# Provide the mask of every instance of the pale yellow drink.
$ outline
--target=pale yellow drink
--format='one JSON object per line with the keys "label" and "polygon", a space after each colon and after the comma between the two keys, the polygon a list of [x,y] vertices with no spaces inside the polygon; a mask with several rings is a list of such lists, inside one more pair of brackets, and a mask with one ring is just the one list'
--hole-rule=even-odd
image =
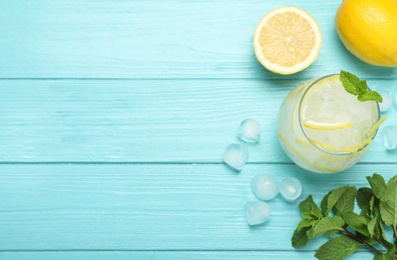
{"label": "pale yellow drink", "polygon": [[342,171],[356,164],[368,149],[374,137],[381,122],[378,104],[374,101],[360,102],[356,96],[346,92],[337,74],[326,76],[306,81],[290,92],[280,107],[278,125],[278,134],[281,146],[288,156],[299,166],[310,171],[320,173],[333,173]]}

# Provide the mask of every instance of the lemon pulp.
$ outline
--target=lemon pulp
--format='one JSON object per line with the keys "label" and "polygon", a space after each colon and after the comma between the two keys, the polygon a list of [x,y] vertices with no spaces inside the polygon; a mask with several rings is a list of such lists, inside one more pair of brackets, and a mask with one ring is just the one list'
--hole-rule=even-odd
{"label": "lemon pulp", "polygon": [[280,74],[293,74],[306,68],[312,64],[316,59],[321,48],[322,38],[320,28],[314,18],[308,13],[302,9],[294,6],[283,6],[275,9],[271,11],[262,18],[255,29],[253,40],[254,48],[257,59],[262,65],[271,71]]}

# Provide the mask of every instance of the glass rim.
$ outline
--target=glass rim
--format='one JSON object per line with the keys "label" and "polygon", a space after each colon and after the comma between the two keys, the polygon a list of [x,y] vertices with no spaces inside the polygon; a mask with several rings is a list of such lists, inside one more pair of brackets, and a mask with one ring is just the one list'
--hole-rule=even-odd
{"label": "glass rim", "polygon": [[[302,102],[304,98],[307,94],[309,90],[313,88],[316,84],[324,79],[339,75],[341,74],[327,74],[327,75],[315,78],[312,82],[310,82],[303,93],[299,99],[298,110],[298,119],[300,128],[303,134],[306,139],[310,144],[311,145],[320,151],[331,155],[341,156],[352,155],[360,152],[364,150],[371,144],[378,132],[379,128],[377,128],[375,132],[371,138],[371,142],[368,143],[356,151],[352,152],[347,151],[343,152],[333,152],[329,150],[327,150],[313,143],[308,137],[305,131],[305,129],[303,125],[303,121],[301,119]],[[377,110],[377,122],[381,119],[381,115],[379,105],[379,103],[375,101]]]}

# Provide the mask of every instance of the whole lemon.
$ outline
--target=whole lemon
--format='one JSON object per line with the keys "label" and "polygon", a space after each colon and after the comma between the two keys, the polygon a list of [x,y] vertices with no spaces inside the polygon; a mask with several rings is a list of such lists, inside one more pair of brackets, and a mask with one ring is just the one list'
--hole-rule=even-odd
{"label": "whole lemon", "polygon": [[335,24],[338,35],[342,42],[349,51],[357,57],[367,63],[378,66],[394,67],[397,66],[397,0],[343,0],[336,14]]}

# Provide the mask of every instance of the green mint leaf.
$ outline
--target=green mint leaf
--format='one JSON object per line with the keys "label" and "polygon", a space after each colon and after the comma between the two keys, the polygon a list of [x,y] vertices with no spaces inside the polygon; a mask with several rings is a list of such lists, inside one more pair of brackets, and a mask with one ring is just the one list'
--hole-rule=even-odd
{"label": "green mint leaf", "polygon": [[[379,211],[379,201],[374,197],[376,196],[372,196],[371,201],[370,199],[369,205],[361,210],[360,214],[364,216],[371,217],[374,213],[375,211]],[[376,205],[378,206],[375,206]]]}
{"label": "green mint leaf", "polygon": [[304,219],[299,222],[296,230],[300,230],[300,229],[308,227],[312,227],[316,224],[317,220],[308,220]]}
{"label": "green mint leaf", "polygon": [[353,74],[342,70],[340,73],[340,80],[342,83],[342,84],[347,92],[354,95],[359,95],[363,93],[364,93],[367,88],[365,85],[365,90],[363,90],[363,84],[357,76]]}
{"label": "green mint leaf", "polygon": [[336,233],[337,231],[341,231],[343,226],[345,225],[345,221],[340,216],[336,216],[332,217],[328,216],[321,219],[309,230],[308,229],[307,233],[309,240],[313,239],[327,233],[327,235],[332,235]]}
{"label": "green mint leaf", "polygon": [[357,204],[360,208],[361,209],[365,208],[363,207],[368,207],[372,198],[374,195],[374,194],[371,188],[365,187],[361,187],[363,188],[358,189],[356,198]]}
{"label": "green mint leaf", "polygon": [[374,210],[375,196],[371,188],[365,187],[361,187],[363,188],[358,189],[356,197],[357,204],[361,210],[360,214],[363,216],[371,217],[373,213]]}
{"label": "green mint leaf", "polygon": [[386,233],[385,235],[384,229],[382,224],[380,215],[379,214],[374,217],[375,221],[374,226],[374,236],[378,238],[386,238]]}
{"label": "green mint leaf", "polygon": [[291,242],[293,243],[291,243],[294,248],[297,248],[305,246],[309,241],[309,236],[308,238],[307,232],[312,228],[310,227],[306,227],[299,230],[300,231],[295,230],[292,237]]}
{"label": "green mint leaf", "polygon": [[367,101],[371,101],[382,102],[383,100],[382,96],[377,92],[375,91],[368,91],[358,95],[358,100],[362,102]]}
{"label": "green mint leaf", "polygon": [[359,215],[353,212],[346,212],[342,214],[342,217],[348,226],[350,226],[354,231],[358,232],[363,235],[367,237],[371,236],[367,226],[370,220],[370,218]]}
{"label": "green mint leaf", "polygon": [[322,205],[324,212],[323,211],[324,216],[327,216],[331,211],[334,207],[337,202],[343,194],[348,188],[348,186],[343,186],[336,189],[330,191],[324,198],[322,202]]}
{"label": "green mint leaf", "polygon": [[366,80],[361,80],[355,75],[351,73],[342,70],[340,73],[340,80],[343,86],[348,93],[358,96],[358,100],[362,102],[366,101],[370,101],[370,100],[378,102],[382,102],[383,100],[380,94],[374,91],[369,90]]}
{"label": "green mint leaf", "polygon": [[344,236],[338,236],[328,241],[324,244],[316,251],[315,256],[317,259],[322,260],[328,260],[343,259],[345,258],[356,251],[364,245],[352,239],[347,236],[343,235]]}
{"label": "green mint leaf", "polygon": [[332,209],[328,209],[328,204],[329,196],[331,192],[328,193],[328,194],[324,196],[321,202],[321,205],[322,213],[324,217],[328,216],[328,215],[331,210]]}
{"label": "green mint leaf", "polygon": [[311,220],[317,220],[322,217],[321,216],[322,214],[320,209],[314,201],[312,195],[309,195],[307,199],[301,202],[299,206],[301,213],[301,214],[304,219]]}
{"label": "green mint leaf", "polygon": [[294,232],[291,240],[292,246],[296,248],[304,246],[309,242],[309,238],[307,234],[307,230],[308,232],[316,222],[316,220],[309,220],[303,219],[305,220],[301,220],[298,225]]}
{"label": "green mint leaf", "polygon": [[368,89],[367,81],[365,80],[359,80],[358,84],[357,82],[357,87],[361,93],[365,93]]}
{"label": "green mint leaf", "polygon": [[385,181],[383,177],[381,175],[377,174],[373,174],[373,177],[367,176],[367,179],[371,187],[373,192],[378,199],[382,199],[381,198],[385,191],[386,190],[385,185]]}
{"label": "green mint leaf", "polygon": [[368,223],[367,228],[369,235],[369,236],[373,237],[375,233],[375,228],[377,224],[377,219],[375,218],[371,218],[373,219],[370,219]]}
{"label": "green mint leaf", "polygon": [[384,229],[383,226],[379,212],[378,214],[377,212],[373,219],[369,222],[368,229],[370,233],[373,225],[374,225],[373,236],[374,237],[375,237],[385,245],[387,246],[385,247],[392,248],[393,246],[393,244],[389,242]]}
{"label": "green mint leaf", "polygon": [[335,204],[334,209],[335,214],[339,215],[340,214],[347,212],[353,212],[354,208],[354,205],[357,192],[356,187],[352,186],[348,186],[345,190],[341,195]]}
{"label": "green mint leaf", "polygon": [[339,231],[341,230],[332,229],[328,231],[323,234],[327,236],[329,237],[332,237]]}
{"label": "green mint leaf", "polygon": [[336,214],[340,214],[344,212],[346,212],[353,211],[354,207],[354,203],[357,191],[355,187],[353,186],[343,186],[338,188],[331,191],[330,193],[325,196],[322,202],[323,212],[324,215],[328,215],[331,210],[333,209],[335,213]]}
{"label": "green mint leaf", "polygon": [[390,248],[388,252],[384,254],[378,255],[380,254],[375,255],[373,259],[376,260],[395,260],[396,258],[395,259],[396,247],[394,246],[391,248]]}
{"label": "green mint leaf", "polygon": [[[333,238],[320,247],[317,251],[315,255],[318,259],[330,260],[337,259],[343,259],[364,245],[376,254],[375,259],[397,259],[397,239],[392,243],[388,241],[384,227],[391,226],[388,230],[392,231],[397,228],[397,176],[392,177],[386,184],[384,178],[378,174],[374,174],[367,177],[368,182],[372,188],[364,187],[357,190],[355,186],[343,186],[332,190],[324,196],[321,202],[321,210],[314,201],[312,195],[308,196],[306,200],[302,201],[299,206],[303,219],[299,223],[292,237],[291,242],[294,247],[300,247],[304,246],[313,239],[325,235]],[[376,249],[379,245],[390,251],[383,254]],[[361,210],[359,215],[354,211],[355,206],[355,201]],[[334,236],[337,232],[348,234],[334,237]]]}
{"label": "green mint leaf", "polygon": [[382,198],[381,196],[380,205],[380,214],[385,225],[390,226],[396,227],[397,225],[397,178],[395,177],[396,178],[391,178],[388,182],[386,186],[386,192],[384,192]]}

